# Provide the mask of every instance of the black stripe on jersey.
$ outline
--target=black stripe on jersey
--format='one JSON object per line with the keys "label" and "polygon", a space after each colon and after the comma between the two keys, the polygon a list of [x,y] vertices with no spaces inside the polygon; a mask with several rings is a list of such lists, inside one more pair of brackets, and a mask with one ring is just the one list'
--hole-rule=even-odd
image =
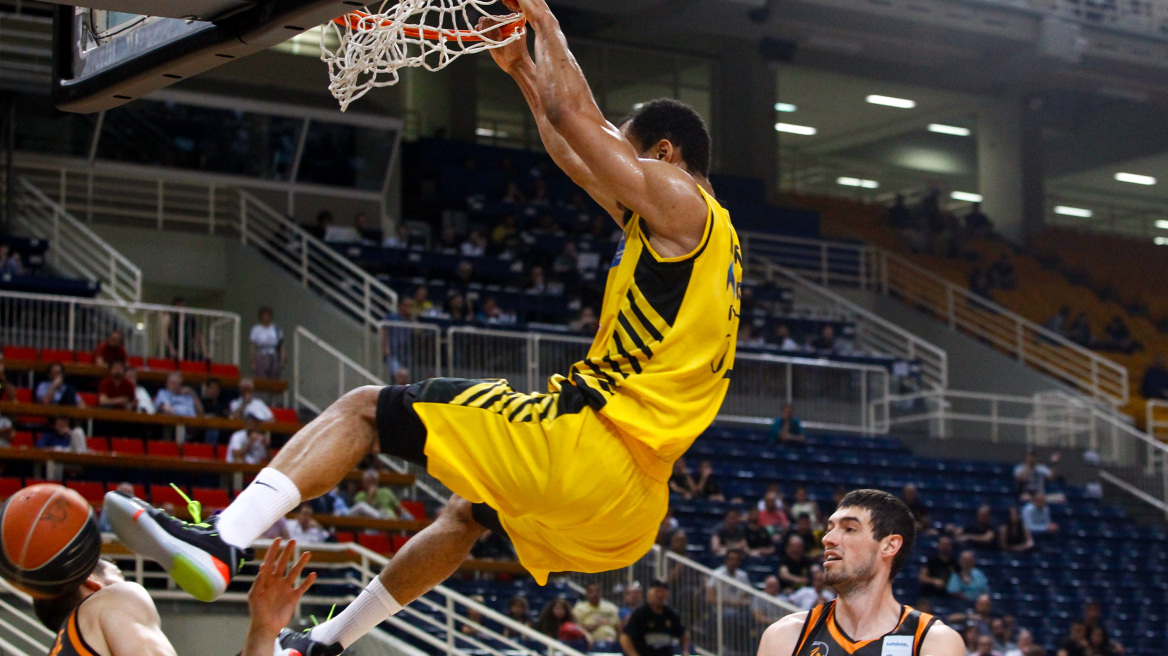
{"label": "black stripe on jersey", "polygon": [[513,412],[508,417],[508,421],[514,422],[526,407],[536,402],[536,397],[530,397],[517,405]]}
{"label": "black stripe on jersey", "polygon": [[664,321],[671,327],[675,322],[686,293],[694,268],[694,258],[676,262],[663,262],[655,260],[650,254],[646,253],[639,258],[633,275],[634,283],[651,306]]}
{"label": "black stripe on jersey", "polygon": [[498,386],[497,384],[490,387],[487,387],[477,392],[461,403],[466,406],[470,406],[474,401],[486,394],[496,389]]}
{"label": "black stripe on jersey", "polygon": [[[496,403],[503,398],[509,393],[514,393],[505,389],[485,399],[478,407],[488,410]],[[506,410],[501,408],[499,414]]]}
{"label": "black stripe on jersey", "polygon": [[614,388],[617,384],[616,380],[607,372],[601,369],[596,363],[591,360],[585,360],[586,363],[596,376],[601,377],[598,381],[606,393],[611,391],[609,385],[610,383]]}
{"label": "black stripe on jersey", "polygon": [[638,374],[642,372],[642,367],[635,357],[630,354],[623,345],[623,341],[618,332],[614,330],[613,335],[614,344],[621,356],[627,359],[634,372]]}
{"label": "black stripe on jersey", "polygon": [[[575,387],[582,393],[591,407],[598,410],[604,407],[607,402],[607,398],[602,394],[588,385],[588,381],[579,374],[575,374],[573,379],[575,383]],[[603,381],[596,381],[602,386],[606,386]]]}
{"label": "black stripe on jersey", "polygon": [[638,305],[632,290],[628,290],[627,297],[630,303],[630,308],[637,319],[645,328],[655,342],[659,342],[663,340],[663,336],[656,328],[643,312]]}
{"label": "black stripe on jersey", "polygon": [[613,360],[610,355],[605,355],[602,360],[610,366],[615,373],[620,375],[623,378],[628,377],[627,376],[620,367],[618,363]]}
{"label": "black stripe on jersey", "polygon": [[645,353],[647,359],[652,358],[653,354],[651,350],[640,337],[623,311],[618,313],[618,321],[633,342],[635,347]]}

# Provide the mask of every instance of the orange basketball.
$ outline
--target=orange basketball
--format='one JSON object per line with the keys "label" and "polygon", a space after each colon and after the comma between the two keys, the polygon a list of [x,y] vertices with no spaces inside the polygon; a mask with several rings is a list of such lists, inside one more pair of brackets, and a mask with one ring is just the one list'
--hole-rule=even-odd
{"label": "orange basketball", "polygon": [[56,484],[38,484],[21,489],[0,506],[0,575],[17,587],[36,597],[45,598],[62,594],[79,585],[92,571],[100,555],[101,539],[95,514],[87,501],[77,492]]}

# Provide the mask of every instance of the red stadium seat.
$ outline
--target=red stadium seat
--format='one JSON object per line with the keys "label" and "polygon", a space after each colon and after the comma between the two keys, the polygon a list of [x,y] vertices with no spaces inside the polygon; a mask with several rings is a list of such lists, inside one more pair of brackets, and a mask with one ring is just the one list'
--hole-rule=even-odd
{"label": "red stadium seat", "polygon": [[295,423],[299,422],[298,414],[295,409],[289,408],[272,408],[273,420],[277,422],[288,423]]}
{"label": "red stadium seat", "polygon": [[14,448],[33,448],[35,440],[32,432],[21,431],[14,433],[11,445]]}
{"label": "red stadium seat", "polygon": [[87,351],[77,351],[75,354],[75,359],[77,363],[82,364],[93,364],[95,360],[94,353]]}
{"label": "red stadium seat", "polygon": [[0,498],[6,498],[11,496],[24,487],[20,477],[0,477]]}
{"label": "red stadium seat", "polygon": [[[133,495],[138,498],[145,500],[146,498],[146,487],[142,484],[133,484]],[[115,485],[111,485],[111,489],[117,486]]]}
{"label": "red stadium seat", "polygon": [[74,352],[70,350],[56,349],[41,349],[40,356],[40,360],[47,362],[59,361],[66,364],[73,363],[75,359]]}
{"label": "red stadium seat", "polygon": [[230,500],[227,490],[220,488],[209,488],[195,487],[192,491],[192,498],[200,502],[205,509],[222,509],[228,507]]}
{"label": "red stadium seat", "polygon": [[146,451],[141,439],[133,438],[110,438],[111,449],[115,454],[132,455],[145,455]]}
{"label": "red stadium seat", "polygon": [[67,481],[65,486],[76,491],[92,505],[99,507],[103,504],[104,496],[106,491],[104,483],[85,481]]}
{"label": "red stadium seat", "polygon": [[168,485],[157,484],[149,485],[150,500],[151,504],[157,507],[164,503],[173,503],[178,509],[182,509],[186,507],[186,502],[178,492]]}
{"label": "red stadium seat", "polygon": [[138,368],[142,368],[144,366],[145,362],[144,358],[137,356],[129,356],[127,362],[130,367]]}
{"label": "red stadium seat", "polygon": [[216,458],[216,452],[215,445],[202,443],[184,443],[182,450],[183,458],[198,458],[212,460]]}
{"label": "red stadium seat", "polygon": [[185,373],[189,373],[206,374],[208,371],[207,363],[203,361],[188,361],[184,360],[179,362],[179,370]]}
{"label": "red stadium seat", "polygon": [[110,448],[108,439],[104,437],[89,437],[87,440],[87,447],[90,451],[101,452],[109,452]]}
{"label": "red stadium seat", "polygon": [[168,371],[172,371],[176,370],[176,362],[173,360],[165,358],[146,358],[146,367],[153,370]]}
{"label": "red stadium seat", "polygon": [[179,445],[175,442],[148,440],[146,443],[146,451],[147,455],[159,457],[176,458],[180,458]]}
{"label": "red stadium seat", "polygon": [[33,390],[29,388],[17,388],[16,393],[16,401],[19,403],[33,403]]}
{"label": "red stadium seat", "polygon": [[3,353],[6,360],[37,360],[37,349],[32,347],[4,346]]}
{"label": "red stadium seat", "polygon": [[412,515],[415,520],[422,521],[427,519],[427,515],[425,505],[419,501],[411,501],[408,500],[400,502],[401,507]]}
{"label": "red stadium seat", "polygon": [[357,541],[360,545],[377,553],[385,555],[391,553],[391,543],[387,535],[383,532],[379,532],[374,534],[362,533],[357,536]]}
{"label": "red stadium seat", "polygon": [[226,378],[238,378],[240,373],[238,365],[230,364],[224,364],[210,363],[210,371],[211,375]]}
{"label": "red stadium seat", "polygon": [[99,398],[97,393],[87,392],[78,392],[77,395],[87,407],[93,408],[98,407]]}

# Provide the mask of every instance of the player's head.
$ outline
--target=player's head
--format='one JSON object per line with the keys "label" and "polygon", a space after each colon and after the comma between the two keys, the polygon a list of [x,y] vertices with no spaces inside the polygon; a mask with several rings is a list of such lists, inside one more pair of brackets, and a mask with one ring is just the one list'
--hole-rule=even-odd
{"label": "player's head", "polygon": [[54,632],[59,630],[67,618],[85,598],[105,587],[125,580],[120,570],[113,564],[103,559],[99,559],[88,577],[76,588],[62,595],[46,599],[34,599],[33,604],[35,613],[44,626]]}
{"label": "player's head", "polygon": [[844,496],[835,512],[829,518],[823,542],[825,548],[824,563],[825,581],[843,595],[852,590],[861,589],[874,582],[887,586],[906,561],[915,541],[916,532],[914,518],[908,507],[897,497],[879,490],[864,489],[853,491]]}
{"label": "player's head", "polygon": [[708,177],[710,165],[711,139],[706,125],[701,116],[690,106],[677,100],[664,98],[644,103],[621,121],[620,128],[625,137],[634,147],[642,158],[661,159],[680,166],[695,176]]}

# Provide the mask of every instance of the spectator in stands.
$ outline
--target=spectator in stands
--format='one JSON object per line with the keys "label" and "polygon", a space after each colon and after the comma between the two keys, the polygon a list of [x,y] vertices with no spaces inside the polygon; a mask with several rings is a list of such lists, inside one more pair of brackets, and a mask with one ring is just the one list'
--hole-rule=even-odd
{"label": "spectator in stands", "polygon": [[102,408],[129,411],[136,411],[136,394],[135,385],[125,378],[125,363],[120,360],[114,360],[109,363],[107,376],[102,379],[98,386],[98,406]]}
{"label": "spectator in stands", "polygon": [[[512,621],[526,627],[531,627],[530,605],[526,598],[520,596],[513,597],[508,601],[506,615]],[[504,626],[502,632],[504,637],[508,638],[516,636],[518,632],[511,629],[510,627]]]}
{"label": "spectator in stands", "polygon": [[1048,319],[1043,325],[1044,328],[1059,335],[1065,336],[1066,331],[1070,317],[1071,309],[1067,306],[1062,306],[1057,313]]}
{"label": "spectator in stands", "polygon": [[937,553],[928,558],[925,564],[918,573],[918,580],[920,587],[920,593],[922,597],[939,596],[949,596],[948,585],[958,570],[958,564],[952,556],[952,539],[948,536],[941,536],[938,540]]}
{"label": "spectator in stands", "polygon": [[1003,253],[999,257],[987,271],[987,281],[990,287],[1005,290],[1012,290],[1017,287],[1017,283],[1015,269],[1010,258],[1007,254]]}
{"label": "spectator in stands", "polygon": [[1018,632],[1017,639],[1013,647],[1004,651],[1002,656],[1028,656],[1030,650],[1036,646],[1034,641],[1033,634],[1029,631],[1024,629]]}
{"label": "spectator in stands", "polygon": [[420,285],[415,288],[413,296],[415,312],[420,316],[433,316],[436,312],[434,303],[429,300],[429,290],[425,285]]}
{"label": "spectator in stands", "polygon": [[687,499],[692,498],[696,489],[696,485],[684,458],[682,457],[674,462],[672,474],[669,481],[670,491]]}
{"label": "spectator in stands", "polygon": [[738,336],[738,345],[741,347],[748,347],[757,348],[765,346],[765,341],[763,337],[754,333],[753,324],[749,321],[741,321]]}
{"label": "spectator in stands", "polygon": [[993,301],[990,282],[987,275],[983,273],[980,267],[974,266],[971,270],[968,280],[968,285],[971,293],[976,296],[989,301]]}
{"label": "spectator in stands", "polygon": [[280,379],[286,360],[286,356],[283,331],[273,321],[273,310],[267,306],[262,306],[258,312],[258,323],[251,328],[249,339],[250,343],[253,375],[258,378],[269,379]]}
{"label": "spectator in stands", "polygon": [[779,600],[781,589],[778,577],[774,575],[766,576],[762,592],[766,596],[755,596],[751,602],[751,616],[757,626],[766,628],[789,613],[772,600]]}
{"label": "spectator in stands", "polygon": [[810,553],[818,553],[822,551],[822,546],[819,541],[816,529],[811,522],[811,516],[806,513],[801,513],[796,518],[795,524],[789,530],[784,537],[784,544],[790,541],[793,536],[799,537],[803,542],[805,550]]}
{"label": "spectator in stands", "polygon": [[887,215],[888,225],[893,228],[905,228],[914,225],[914,219],[911,212],[905,204],[905,195],[897,193],[893,204],[888,208]]}
{"label": "spectator in stands", "polygon": [[94,354],[94,364],[101,366],[107,366],[112,362],[116,360],[124,362],[128,361],[128,354],[124,346],[124,337],[122,331],[113,328],[105,339],[95,347]]}
{"label": "spectator in stands", "polygon": [[230,413],[230,406],[223,397],[221,380],[217,377],[209,377],[204,383],[201,388],[200,397],[204,410],[204,416],[226,418]]}
{"label": "spectator in stands", "polygon": [[474,314],[473,310],[467,302],[465,297],[461,292],[454,290],[449,293],[445,306],[445,311],[451,322],[457,325],[472,322]]}
{"label": "spectator in stands", "polygon": [[644,602],[643,590],[641,586],[638,582],[634,581],[626,587],[623,593],[623,597],[622,604],[618,612],[621,628],[623,630],[627,623],[629,618]]}
{"label": "spectator in stands", "polygon": [[1085,312],[1079,312],[1066,330],[1066,336],[1072,341],[1086,348],[1095,348],[1098,343],[1092,332],[1089,321]]}
{"label": "spectator in stands", "polygon": [[[80,428],[74,428],[67,416],[59,415],[54,418],[51,427],[40,435],[35,443],[35,448],[62,451],[68,451],[76,453],[84,453],[88,450],[85,432]],[[53,480],[61,480],[63,470],[60,465],[46,466],[46,478]]]}
{"label": "spectator in stands", "polygon": [[569,328],[574,332],[590,336],[595,334],[599,328],[599,323],[594,310],[591,306],[584,306],[578,316],[569,322]]}
{"label": "spectator in stands", "polygon": [[805,439],[801,422],[794,414],[793,406],[790,402],[781,405],[780,415],[773,420],[769,433],[766,444],[771,445],[777,443],[797,442],[802,443]]}
{"label": "spectator in stands", "polygon": [[509,204],[522,204],[527,202],[526,195],[520,189],[518,183],[513,180],[508,180],[505,193],[501,200],[502,203]]}
{"label": "spectator in stands", "polygon": [[664,547],[668,545],[672,535],[676,531],[680,528],[680,524],[674,516],[674,510],[672,506],[668,506],[665,516],[659,526],[656,543]]}
{"label": "spectator in stands", "polygon": [[369,469],[364,472],[362,480],[362,488],[353,498],[354,502],[349,511],[349,516],[361,516],[382,519],[398,519],[403,513],[398,499],[391,489],[380,486],[380,473],[375,469]]}
{"label": "spectator in stands", "polygon": [[1107,350],[1130,354],[1142,350],[1142,344],[1134,340],[1129,329],[1121,316],[1116,314],[1105,327],[1102,348]]}
{"label": "spectator in stands", "polygon": [[792,535],[788,538],[779,562],[778,574],[782,589],[788,593],[811,584],[811,571],[812,561],[805,553],[805,542],[799,535]]}
{"label": "spectator in stands", "polygon": [[485,325],[511,325],[517,323],[517,318],[514,313],[506,311],[500,308],[494,296],[487,296],[484,300],[481,310],[476,315],[476,322]]}
{"label": "spectator in stands", "polygon": [[980,595],[990,593],[988,580],[983,570],[977,567],[974,552],[968,550],[961,552],[958,569],[951,576],[947,585],[947,590],[950,595],[966,600],[975,599]]}
{"label": "spectator in stands", "polygon": [[573,607],[573,613],[581,627],[590,634],[594,641],[601,642],[616,641],[620,627],[619,609],[615,604],[603,598],[600,583],[592,582],[585,587],[585,596]]}
{"label": "spectator in stands", "polygon": [[135,392],[136,406],[138,411],[148,414],[156,414],[156,407],[152,398],[147,390],[142,386],[138,384],[138,369],[131,367],[126,370],[126,379],[130,381],[135,387]]}
{"label": "spectator in stands", "polygon": [[708,578],[706,586],[706,603],[713,605],[717,605],[720,594],[722,604],[724,621],[731,624],[742,621],[748,610],[752,595],[747,591],[737,587],[728,585],[720,582],[720,577],[732,579],[749,588],[751,584],[749,576],[741,567],[744,556],[743,551],[736,549],[732,549],[726,552],[723,564],[714,570],[714,575]]}
{"label": "spectator in stands", "polygon": [[729,550],[744,550],[746,546],[746,536],[745,529],[742,524],[739,511],[734,509],[730,509],[725,512],[724,520],[714,531],[711,535],[710,548],[712,554],[716,556],[725,556]]}
{"label": "spectator in stands", "polygon": [[200,417],[204,414],[200,399],[191,387],[183,384],[183,378],[181,372],[171,372],[167,377],[165,387],[156,394],[154,401],[158,414],[192,417]]}
{"label": "spectator in stands", "polygon": [[631,614],[620,636],[620,640],[625,656],[671,656],[675,653],[673,644],[675,640],[680,642],[680,654],[686,656],[690,654],[690,635],[680,616],[667,605],[668,587],[664,581],[654,580],[649,586],[646,603]]}
{"label": "spectator in stands", "polygon": [[1032,501],[1024,506],[1021,513],[1023,522],[1032,535],[1039,536],[1057,533],[1059,528],[1052,518],[1052,513],[1047,501],[1047,497],[1044,492],[1040,491],[1033,495]]}
{"label": "spectator in stands", "polygon": [[1060,644],[1058,650],[1059,656],[1091,656],[1090,649],[1086,627],[1082,622],[1076,621],[1071,624],[1068,636]]}
{"label": "spectator in stands", "polygon": [[750,508],[747,513],[744,529],[746,550],[751,557],[769,557],[776,551],[772,535],[760,524],[760,511],[756,508]]}
{"label": "spectator in stands", "polygon": [[698,498],[703,498],[710,501],[724,501],[725,498],[717,481],[714,472],[712,464],[709,460],[702,460],[700,463],[697,476],[695,480],[694,496]]}
{"label": "spectator in stands", "polygon": [[1082,621],[1089,633],[1097,629],[1102,630],[1107,637],[1111,635],[1102,620],[1102,606],[1096,599],[1088,599],[1084,605],[1083,616]]}
{"label": "spectator in stands", "polygon": [[954,538],[963,546],[970,546],[981,549],[995,549],[999,547],[997,528],[992,519],[992,511],[989,505],[983,505],[978,508],[974,523],[959,530]]}
{"label": "spectator in stands", "polygon": [[65,374],[64,365],[59,361],[50,363],[46,379],[38,384],[34,394],[36,401],[43,404],[71,406],[82,406],[83,404],[80,397],[73,386],[65,382]]}
{"label": "spectator in stands", "polygon": [[993,232],[993,227],[991,221],[981,210],[980,203],[974,203],[969,212],[965,217],[965,228],[967,232],[971,237],[980,238],[987,238],[992,236]]}
{"label": "spectator in stands", "polygon": [[296,518],[285,518],[284,521],[289,539],[294,540],[299,544],[323,543],[328,541],[331,536],[329,532],[314,519],[314,511],[311,503],[305,502],[298,507]]}
{"label": "spectator in stands", "polygon": [[826,585],[824,574],[821,567],[814,564],[811,568],[811,584],[801,588],[790,594],[788,600],[794,605],[803,610],[808,610],[820,604],[826,603],[836,598],[836,593],[832,588]]}
{"label": "spectator in stands", "polygon": [[1109,639],[1103,629],[1098,626],[1093,629],[1088,629],[1088,647],[1090,656],[1118,656],[1124,653],[1123,647],[1118,643]]}
{"label": "spectator in stands", "polygon": [[754,317],[757,307],[757,301],[753,286],[741,285],[739,290],[740,312],[740,316],[748,320]]}
{"label": "spectator in stands", "polygon": [[508,243],[514,239],[517,233],[517,220],[514,215],[508,214],[499,222],[491,232],[490,239],[493,248],[497,250],[502,250]]}
{"label": "spectator in stands", "polygon": [[1012,636],[1007,626],[1005,619],[1000,617],[991,618],[990,627],[990,633],[994,641],[994,649],[1004,655],[1013,650],[1018,649],[1016,643],[1012,640]]}
{"label": "spectator in stands", "polygon": [[980,635],[992,635],[992,622],[994,618],[992,608],[992,600],[989,594],[981,594],[977,596],[974,606],[967,614],[967,622],[976,625]]}
{"label": "spectator in stands", "polygon": [[229,409],[229,419],[240,419],[248,415],[254,416],[262,422],[272,421],[274,416],[269,406],[256,396],[254,379],[249,378],[241,378],[239,382],[240,396],[230,402]]}
{"label": "spectator in stands", "polygon": [[327,210],[321,210],[316,217],[316,225],[304,228],[307,232],[318,239],[323,240],[328,229],[334,222],[334,218],[331,212]]}
{"label": "spectator in stands", "polygon": [[10,447],[15,435],[15,430],[12,421],[6,417],[0,416],[0,447],[6,448]]}
{"label": "spectator in stands", "polygon": [[461,242],[454,227],[446,226],[441,231],[438,241],[435,245],[435,249],[443,254],[452,255],[458,254]]}
{"label": "spectator in stands", "polygon": [[230,463],[262,464],[267,463],[270,458],[270,435],[259,428],[260,420],[253,415],[248,415],[244,418],[245,428],[235,431],[230,437],[226,451],[225,460]]}
{"label": "spectator in stands", "polygon": [[480,257],[485,255],[487,247],[487,240],[484,234],[478,230],[472,230],[469,234],[467,239],[460,246],[460,254],[465,257]]}
{"label": "spectator in stands", "polygon": [[1002,549],[1009,552],[1025,552],[1033,549],[1034,543],[1030,532],[1022,518],[1021,512],[1017,506],[1010,506],[1006,523],[1000,528],[999,532]]}
{"label": "spectator in stands", "polygon": [[20,253],[10,252],[10,247],[6,244],[0,244],[0,276],[20,276],[25,275],[25,269],[22,263]]}
{"label": "spectator in stands", "polygon": [[535,624],[535,628],[549,637],[567,642],[586,642],[590,650],[592,642],[591,637],[578,624],[567,599],[561,597],[550,601],[541,612]]}
{"label": "spectator in stands", "polygon": [[16,385],[7,379],[5,371],[4,359],[2,354],[0,354],[0,402],[16,402]]}
{"label": "spectator in stands", "polygon": [[525,291],[530,294],[541,295],[547,293],[548,289],[547,281],[544,276],[543,266],[535,265],[530,268],[527,281],[526,282]]}
{"label": "spectator in stands", "polygon": [[788,529],[790,522],[779,493],[777,484],[771,484],[758,504],[760,515],[760,525],[769,530],[775,535],[780,535]]}
{"label": "spectator in stands", "polygon": [[363,245],[377,246],[381,244],[383,240],[383,231],[380,226],[379,222],[375,220],[367,214],[363,212],[358,212],[355,216],[354,223]]}
{"label": "spectator in stands", "polygon": [[1165,364],[1165,357],[1159,354],[1145,372],[1141,383],[1140,394],[1147,399],[1168,399],[1168,368]]}
{"label": "spectator in stands", "polygon": [[798,485],[795,490],[793,502],[790,507],[790,514],[798,518],[799,516],[804,514],[808,515],[811,524],[816,527],[820,525],[822,516],[818,504],[814,501],[809,499],[805,485]]}
{"label": "spectator in stands", "polygon": [[789,328],[786,324],[779,324],[776,329],[775,342],[782,351],[794,351],[801,350],[800,346],[791,336]]}
{"label": "spectator in stands", "polygon": [[919,496],[917,486],[913,483],[908,483],[903,487],[901,499],[913,514],[915,518],[919,518],[920,513],[925,509],[924,505]]}
{"label": "spectator in stands", "polygon": [[314,513],[325,515],[336,515],[343,516],[348,514],[349,508],[349,501],[344,494],[339,486],[334,486],[330,491],[319,497],[311,501],[313,507]]}
{"label": "spectator in stands", "polygon": [[[414,329],[406,326],[391,325],[382,327],[381,334],[383,356],[389,377],[393,378],[398,369],[408,367],[411,360],[411,355]],[[400,298],[396,312],[391,311],[386,315],[385,320],[391,322],[411,322],[418,321],[413,298],[408,296]]]}
{"label": "spectator in stands", "polygon": [[834,327],[829,324],[825,324],[822,328],[818,337],[813,340],[810,345],[812,349],[823,352],[832,352],[835,350],[836,342]]}
{"label": "spectator in stands", "polygon": [[571,241],[565,242],[561,252],[554,260],[552,266],[552,270],[553,276],[562,281],[569,282],[575,279],[577,270],[578,256],[576,244]]}
{"label": "spectator in stands", "polygon": [[394,234],[386,236],[382,242],[383,248],[392,248],[405,249],[410,246],[410,236],[408,227],[404,221],[399,221],[395,229]]}
{"label": "spectator in stands", "polygon": [[992,637],[988,635],[979,635],[976,641],[976,649],[972,654],[975,656],[1002,656],[1002,654],[994,649],[994,642]]}
{"label": "spectator in stands", "polygon": [[1061,455],[1057,452],[1051,454],[1049,461],[1049,466],[1037,463],[1037,453],[1032,449],[1028,449],[1023,462],[1016,466],[1014,470],[1014,478],[1018,486],[1020,499],[1027,500],[1039,492],[1046,492],[1046,485],[1056,481],[1058,477],[1058,465]]}

